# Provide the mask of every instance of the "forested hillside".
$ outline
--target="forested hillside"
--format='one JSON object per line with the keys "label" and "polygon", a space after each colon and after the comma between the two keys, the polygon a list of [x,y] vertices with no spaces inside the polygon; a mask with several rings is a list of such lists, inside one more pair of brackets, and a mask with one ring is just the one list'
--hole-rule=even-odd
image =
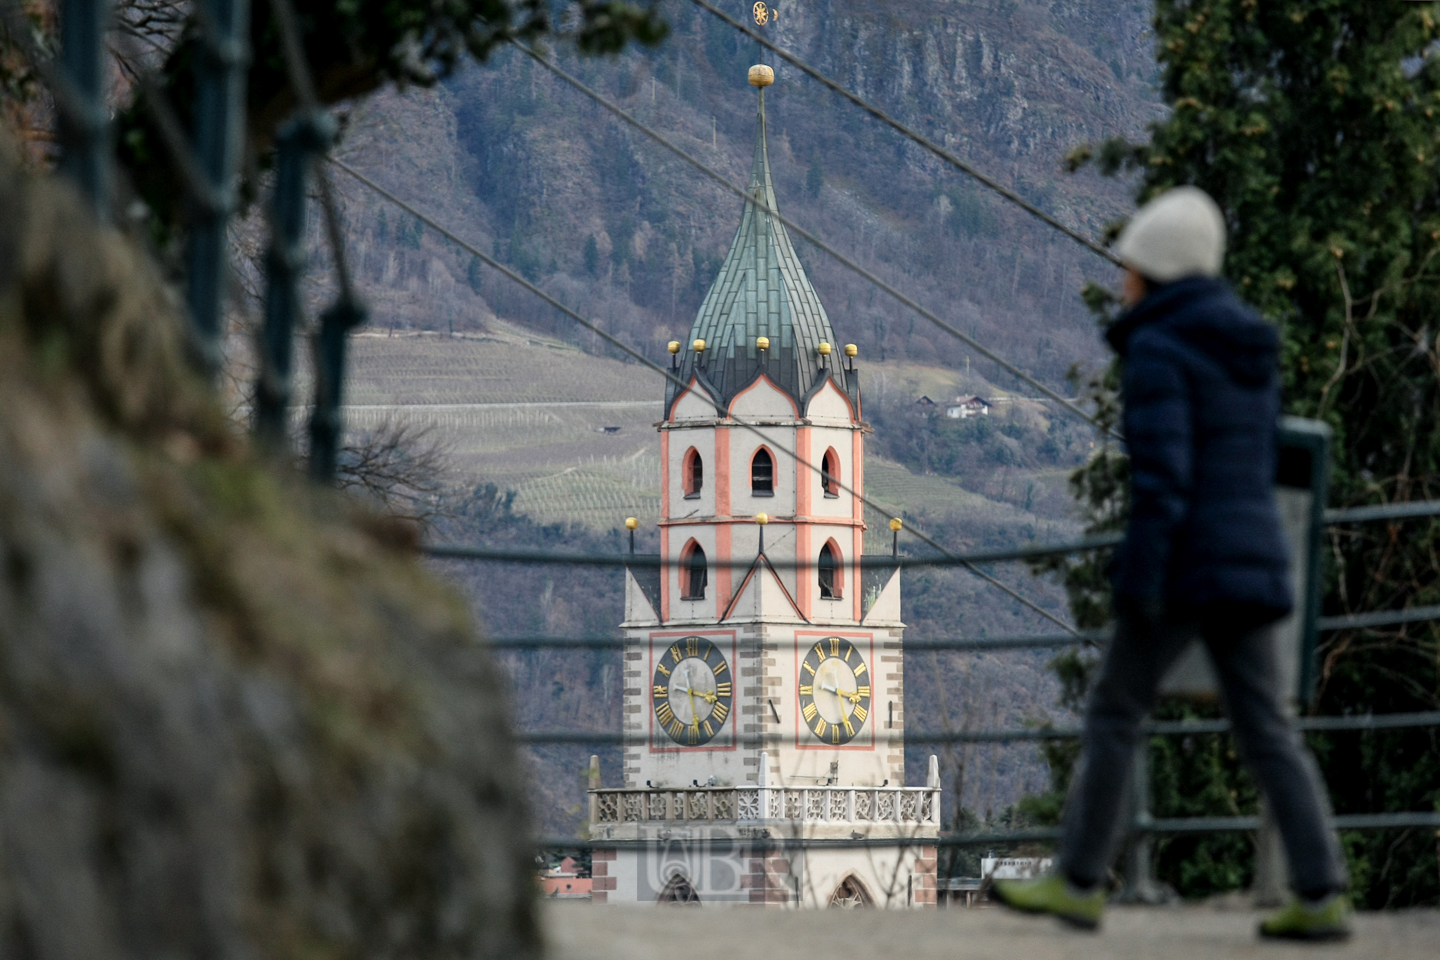
{"label": "forested hillside", "polygon": [[[738,223],[739,201],[508,47],[433,90],[383,96],[355,111],[344,143],[348,159],[552,293],[653,354],[687,329]],[[1061,159],[1076,143],[1116,134],[1137,135],[1156,114],[1146,3],[1030,0],[901,0],[893,3],[808,1],[782,5],[768,36],[1075,226],[1093,235],[1128,208],[1124,186],[1092,175],[1065,176]],[[767,96],[777,194],[787,214],[1023,367],[1058,383],[1072,362],[1102,357],[1092,323],[1076,296],[1084,278],[1113,279],[1104,262],[985,191],[783,63]],[[755,100],[744,70],[760,56],[754,43],[687,1],[665,5],[673,35],[657,49],[597,60],[561,57],[564,66],[708,163],[743,183],[753,143]],[[376,296],[375,324],[441,329],[474,327],[496,313],[590,345],[572,323],[343,178],[362,281]],[[858,343],[864,356],[964,363],[965,348],[802,242],[799,249],[841,339]],[[729,0],[728,11],[742,17],[750,6]],[[997,372],[976,358],[976,373],[993,378]]]}

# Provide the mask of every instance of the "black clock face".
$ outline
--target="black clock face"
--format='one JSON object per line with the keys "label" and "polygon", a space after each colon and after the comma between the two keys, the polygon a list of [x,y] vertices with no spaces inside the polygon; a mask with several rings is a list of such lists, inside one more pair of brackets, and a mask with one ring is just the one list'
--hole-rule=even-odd
{"label": "black clock face", "polygon": [[721,731],[733,708],[733,680],[728,662],[715,645],[702,637],[687,637],[676,642],[659,657],[653,676],[653,705],[657,721],[670,739],[681,745],[696,746],[706,744]]}
{"label": "black clock face", "polygon": [[828,744],[837,745],[848,743],[863,729],[871,709],[871,688],[868,667],[859,651],[847,640],[835,636],[819,641],[809,650],[801,663],[799,679],[799,703],[803,721],[815,737]]}

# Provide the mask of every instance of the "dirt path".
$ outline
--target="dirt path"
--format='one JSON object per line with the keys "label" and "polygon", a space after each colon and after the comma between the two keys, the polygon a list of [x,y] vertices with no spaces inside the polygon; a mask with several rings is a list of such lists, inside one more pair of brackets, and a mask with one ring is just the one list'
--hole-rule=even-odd
{"label": "dirt path", "polygon": [[1350,943],[1320,947],[1260,942],[1254,934],[1258,913],[1204,907],[1111,909],[1099,935],[1076,932],[1048,919],[1016,916],[994,908],[960,909],[921,912],[841,911],[789,913],[726,909],[669,909],[556,903],[547,905],[546,924],[552,960],[902,960],[986,960],[1005,956],[1019,960],[1229,960],[1233,958],[1287,958],[1432,960],[1440,955],[1440,910],[1363,914],[1357,920],[1357,935]]}

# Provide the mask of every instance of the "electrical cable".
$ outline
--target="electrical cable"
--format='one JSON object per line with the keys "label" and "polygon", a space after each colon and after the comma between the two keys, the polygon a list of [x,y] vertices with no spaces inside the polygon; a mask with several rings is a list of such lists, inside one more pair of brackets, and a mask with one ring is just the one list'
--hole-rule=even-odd
{"label": "electrical cable", "polygon": [[1101,424],[1072,401],[1001,357],[838,250],[768,204],[762,195],[753,195],[620,107],[605,96],[523,44],[512,40],[515,46],[553,74],[696,169],[714,182],[748,202],[752,203],[847,268],[1018,379],[1036,389],[1094,427],[1120,440],[1118,432]]}
{"label": "electrical cable", "polygon": [[1125,266],[1116,254],[1067,226],[924,135],[895,119],[879,108],[855,94],[790,52],[780,47],[704,0],[692,0],[695,4],[754,40],[832,91],[846,99],[924,149],[977,181],[1003,198],[1116,266]]}
{"label": "electrical cable", "polygon": [[[328,155],[327,160],[358,181],[429,226],[485,264],[524,288],[605,341],[682,389],[689,391],[689,385],[629,345],[571,309],[517,273],[496,260],[336,157]],[[1077,632],[1074,627],[964,561],[963,565],[1033,611],[1071,633]],[[755,425],[730,415],[715,401],[717,419],[727,419],[765,440],[766,434]],[[927,535],[907,524],[909,533],[945,555],[953,557],[953,553]],[[831,480],[843,491],[866,505],[883,512],[883,507],[842,483]],[[779,449],[801,466],[818,475],[822,470],[782,445]]]}

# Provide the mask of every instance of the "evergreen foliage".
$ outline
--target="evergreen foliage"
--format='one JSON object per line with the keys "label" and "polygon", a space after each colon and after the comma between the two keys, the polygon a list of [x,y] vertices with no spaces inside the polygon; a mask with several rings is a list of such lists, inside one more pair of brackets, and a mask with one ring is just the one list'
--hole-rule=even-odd
{"label": "evergreen foliage", "polygon": [[[1440,14],[1435,3],[1378,4],[1355,0],[1261,3],[1256,0],[1157,0],[1155,26],[1167,119],[1153,125],[1148,144],[1113,140],[1075,150],[1070,167],[1094,164],[1105,174],[1138,170],[1140,203],[1177,184],[1195,184],[1210,192],[1227,214],[1230,246],[1225,273],[1240,294],[1281,327],[1286,412],[1324,420],[1335,429],[1332,507],[1440,498],[1440,307],[1436,256],[1440,251],[1440,186],[1436,174],[1440,69],[1430,55]],[[1433,623],[1380,630],[1329,634],[1322,638],[1315,713],[1383,713],[1440,708],[1440,634]],[[1440,562],[1430,548],[1436,524],[1413,522],[1331,529],[1324,612],[1336,614],[1440,603]],[[1440,809],[1440,730],[1311,736],[1338,813]],[[1255,801],[1224,740],[1197,738],[1152,746],[1156,816],[1249,813]],[[1370,907],[1434,904],[1440,896],[1436,837],[1428,829],[1346,835],[1356,903]],[[1187,896],[1240,886],[1249,879],[1249,845],[1223,836],[1170,841],[1160,853],[1160,875]],[[1115,529],[1123,520],[1125,463],[1113,444],[1075,474],[1072,485],[1095,530]],[[1096,626],[1109,604],[1100,559],[1064,568],[1078,624]],[[1113,367],[1088,384],[1113,422],[1116,378]],[[1066,657],[1056,665],[1083,688],[1090,663]],[[1092,286],[1086,299],[1103,319],[1114,309],[1109,294]],[[1070,771],[1058,755],[1055,786],[1062,789]],[[1189,712],[1172,704],[1168,716]]]}

